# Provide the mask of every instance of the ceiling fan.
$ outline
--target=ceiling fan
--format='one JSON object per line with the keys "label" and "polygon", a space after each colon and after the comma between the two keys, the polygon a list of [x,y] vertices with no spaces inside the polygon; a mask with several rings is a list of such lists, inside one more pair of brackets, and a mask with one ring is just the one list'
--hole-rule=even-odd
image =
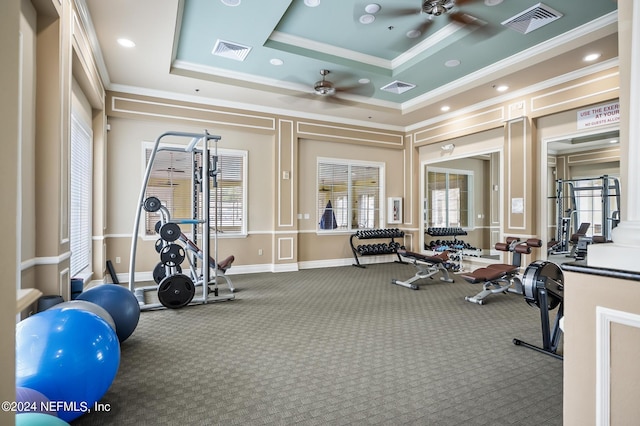
{"label": "ceiling fan", "polygon": [[421,4],[420,8],[401,8],[389,9],[385,8],[381,10],[381,14],[391,17],[399,17],[417,15],[426,15],[428,19],[422,21],[414,30],[420,34],[423,33],[434,20],[436,18],[444,15],[449,20],[465,25],[484,26],[486,22],[460,10],[458,7],[476,0],[421,0]]}
{"label": "ceiling fan", "polygon": [[331,72],[326,69],[321,69],[320,72],[322,79],[318,81],[314,84],[314,93],[318,95],[324,96],[328,96],[332,95],[336,93],[336,89],[331,81],[326,80],[326,76]]}
{"label": "ceiling fan", "polygon": [[326,102],[347,105],[356,105],[357,102],[338,97],[338,95],[346,93],[362,96],[369,97],[373,94],[374,88],[372,84],[368,81],[349,86],[338,85],[326,78],[332,72],[327,69],[321,69],[320,71],[321,79],[313,83],[313,91],[309,93],[305,93],[301,97],[308,99],[321,99]]}

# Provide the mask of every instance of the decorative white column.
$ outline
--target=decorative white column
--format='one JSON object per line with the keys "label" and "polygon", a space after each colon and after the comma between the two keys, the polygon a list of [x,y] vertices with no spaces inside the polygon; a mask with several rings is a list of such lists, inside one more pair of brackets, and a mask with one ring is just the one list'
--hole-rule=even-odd
{"label": "decorative white column", "polygon": [[640,272],[640,0],[618,1],[618,32],[620,83],[620,102],[621,118],[620,122],[621,176],[621,222],[612,232],[613,244],[595,244],[588,247],[587,265],[591,266]]}

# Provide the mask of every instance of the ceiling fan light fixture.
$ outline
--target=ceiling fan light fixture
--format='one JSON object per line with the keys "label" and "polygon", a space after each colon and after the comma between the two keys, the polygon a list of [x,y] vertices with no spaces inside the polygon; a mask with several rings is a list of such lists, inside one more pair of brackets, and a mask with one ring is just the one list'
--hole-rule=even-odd
{"label": "ceiling fan light fixture", "polygon": [[422,11],[427,14],[435,16],[439,16],[447,12],[454,7],[455,3],[451,0],[424,0],[422,6]]}
{"label": "ceiling fan light fixture", "polygon": [[327,81],[323,80],[316,82],[314,86],[314,93],[321,96],[327,96],[332,95],[335,93],[335,89],[333,86],[333,84]]}

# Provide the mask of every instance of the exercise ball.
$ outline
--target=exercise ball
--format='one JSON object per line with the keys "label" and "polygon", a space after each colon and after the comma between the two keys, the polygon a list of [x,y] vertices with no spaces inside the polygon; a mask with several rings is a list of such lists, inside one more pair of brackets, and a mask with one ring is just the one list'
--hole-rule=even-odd
{"label": "exercise ball", "polygon": [[15,416],[15,425],[18,426],[69,426],[69,423],[61,419],[51,415],[42,413],[20,413]]}
{"label": "exercise ball", "polygon": [[70,309],[77,309],[87,311],[93,313],[97,315],[108,323],[112,327],[115,332],[116,329],[115,322],[107,310],[100,306],[95,303],[83,300],[73,300],[57,304],[48,309],[50,310],[59,309],[63,310]]}
{"label": "exercise ball", "polygon": [[70,421],[87,412],[95,403],[101,399],[111,385],[116,375],[120,360],[120,347],[116,333],[104,320],[90,312],[75,309],[61,310],[57,309],[45,311],[29,317],[16,325],[16,385],[36,390],[45,395],[50,401],[55,402],[58,416],[65,421]]}
{"label": "exercise ball", "polygon": [[57,416],[57,411],[51,409],[50,401],[46,396],[37,390],[24,387],[16,387],[16,398],[18,413],[25,412],[38,412]]}
{"label": "exercise ball", "polygon": [[138,324],[140,313],[140,307],[138,301],[132,292],[124,287],[114,284],[102,284],[84,291],[80,294],[76,300],[85,300],[96,304],[102,307],[110,314],[114,321],[116,328],[116,333],[120,342],[125,341],[133,332]]}

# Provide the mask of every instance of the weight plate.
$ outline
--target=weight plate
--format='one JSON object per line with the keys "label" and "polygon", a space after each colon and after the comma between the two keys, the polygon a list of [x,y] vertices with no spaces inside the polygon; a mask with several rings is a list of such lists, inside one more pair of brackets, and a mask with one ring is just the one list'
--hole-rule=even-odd
{"label": "weight plate", "polygon": [[160,200],[156,197],[155,196],[151,196],[144,200],[143,204],[143,208],[148,212],[156,212],[161,209],[161,204]]}
{"label": "weight plate", "polygon": [[195,286],[193,282],[188,276],[181,274],[174,274],[163,279],[158,286],[158,299],[163,306],[173,309],[181,308],[187,305],[192,301],[195,294]]}
{"label": "weight plate", "polygon": [[157,239],[155,243],[155,251],[156,249],[157,253],[160,253],[162,249],[164,246],[164,241],[161,239]]}
{"label": "weight plate", "polygon": [[[154,281],[158,284],[167,276],[166,271],[166,266],[160,261],[155,267],[153,271],[153,277]],[[179,264],[173,268],[170,268],[170,274],[183,272]]]}
{"label": "weight plate", "polygon": [[176,244],[167,244],[161,251],[160,255],[161,263],[169,267],[173,267],[177,266],[183,262],[185,258],[185,251],[180,245]]}
{"label": "weight plate", "polygon": [[166,223],[160,227],[160,231],[159,233],[162,239],[166,241],[171,242],[175,241],[179,238],[181,234],[181,230],[178,224],[169,222],[170,223]]}
{"label": "weight plate", "polygon": [[155,224],[154,229],[156,233],[159,233],[160,229],[162,225],[162,222],[161,221],[157,221]]}

